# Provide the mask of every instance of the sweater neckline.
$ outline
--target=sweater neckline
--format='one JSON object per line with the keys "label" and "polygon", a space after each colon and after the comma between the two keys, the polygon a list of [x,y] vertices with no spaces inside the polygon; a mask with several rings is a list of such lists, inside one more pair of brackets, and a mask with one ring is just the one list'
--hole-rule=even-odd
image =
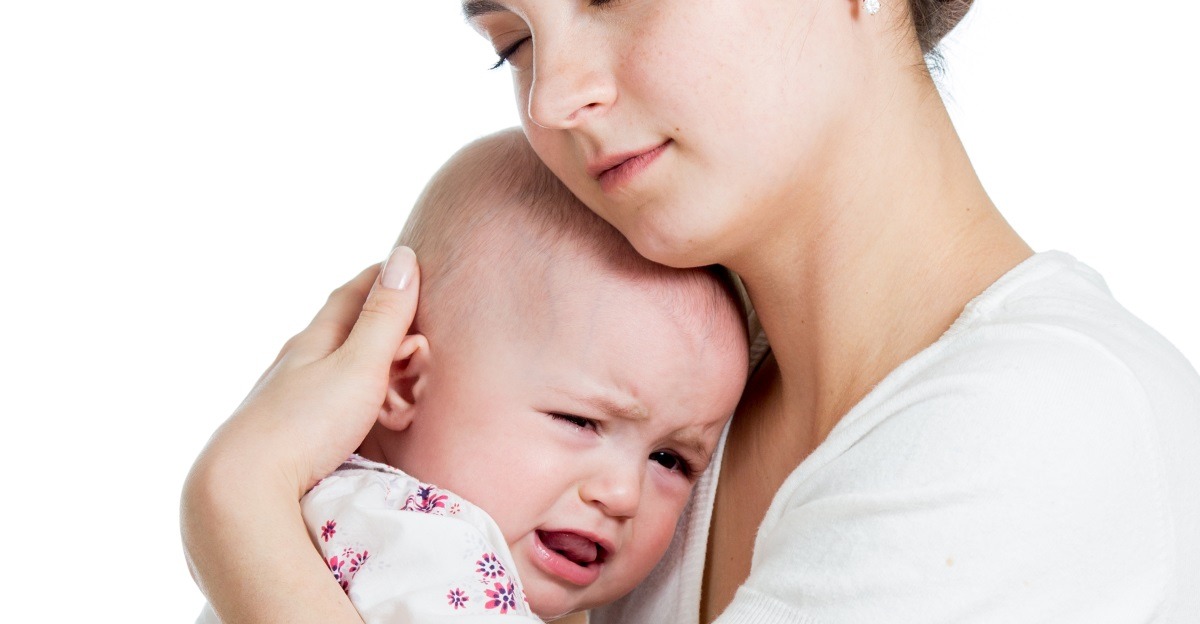
{"label": "sweater neckline", "polygon": [[[789,474],[775,494],[757,531],[761,536],[764,527],[777,521],[785,501],[781,493],[793,490],[796,485],[840,454],[842,443],[857,418],[876,404],[889,388],[911,376],[923,366],[925,362],[987,316],[1015,290],[1032,281],[1036,281],[1058,271],[1079,265],[1078,260],[1063,251],[1051,250],[1033,254],[1008,271],[967,303],[953,323],[938,339],[894,369],[839,420],[825,440]],[[693,499],[683,560],[683,604],[696,611],[686,622],[698,619],[711,520],[729,426],[728,422],[718,442],[712,467],[701,479]],[[771,352],[765,333],[760,329],[752,343],[751,371],[756,370]],[[700,556],[688,558],[691,549],[698,549]],[[751,568],[759,550],[756,538]]]}

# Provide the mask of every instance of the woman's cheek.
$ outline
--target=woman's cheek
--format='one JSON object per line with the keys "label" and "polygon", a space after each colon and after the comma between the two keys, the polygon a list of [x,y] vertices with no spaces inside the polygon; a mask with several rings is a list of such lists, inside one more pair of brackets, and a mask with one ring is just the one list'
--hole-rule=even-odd
{"label": "woman's cheek", "polygon": [[559,179],[575,194],[582,197],[588,192],[587,182],[595,182],[586,173],[586,157],[579,153],[571,136],[567,131],[544,128],[536,125],[523,114],[522,116],[523,128],[528,139],[536,154]]}

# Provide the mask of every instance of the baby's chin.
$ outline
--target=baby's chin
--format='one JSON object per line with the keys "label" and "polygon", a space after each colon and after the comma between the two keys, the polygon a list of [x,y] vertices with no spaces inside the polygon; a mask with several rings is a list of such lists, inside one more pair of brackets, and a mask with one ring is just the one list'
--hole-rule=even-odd
{"label": "baby's chin", "polygon": [[[589,551],[573,548],[569,540],[549,538],[551,544],[556,544],[565,550],[556,550],[561,557],[554,561],[546,552],[541,559],[537,559],[537,553],[549,547],[542,540],[541,531],[532,531],[515,540],[509,539],[510,550],[530,610],[546,621],[595,608],[618,600],[634,589],[637,581],[646,577],[648,572],[639,575],[637,570],[630,570],[628,565],[622,565],[618,555],[616,561],[597,544],[596,550]],[[564,569],[564,565],[578,565],[582,568],[591,568],[590,573],[573,573],[574,568]],[[588,561],[587,566],[568,562],[572,557]]]}
{"label": "baby's chin", "polygon": [[525,570],[519,570],[526,600],[532,610],[539,618],[548,621],[592,608],[611,601],[593,597],[594,590],[588,592],[587,596],[582,595],[586,590],[579,589],[571,590],[539,576],[537,571],[530,571],[530,575],[525,575]]}
{"label": "baby's chin", "polygon": [[549,622],[587,609],[597,605],[586,606],[575,604],[571,601],[552,597],[545,597],[541,600],[532,596],[527,588],[526,598],[532,612],[544,621]]}

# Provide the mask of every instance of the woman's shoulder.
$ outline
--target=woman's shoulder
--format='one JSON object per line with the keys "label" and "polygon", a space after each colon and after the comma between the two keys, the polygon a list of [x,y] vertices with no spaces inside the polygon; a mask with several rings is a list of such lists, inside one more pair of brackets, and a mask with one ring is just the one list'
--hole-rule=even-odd
{"label": "woman's shoulder", "polygon": [[[1040,605],[1094,599],[1096,587],[1128,601],[1144,601],[1147,608],[1172,595],[1171,583],[1199,581],[1200,533],[1200,503],[1193,492],[1200,491],[1200,447],[1200,377],[1173,347],[1116,302],[1095,272],[1063,253],[1036,255],[972,301],[945,337],[894,371],[840,422],[828,438],[785,482],[764,521],[756,547],[758,589],[775,598],[795,591],[835,591],[819,578],[874,579],[883,570],[902,578],[942,579],[948,594],[985,585],[1031,593],[1028,583],[1041,583]],[[775,582],[769,575],[797,561],[820,561],[811,577]],[[904,605],[905,592],[917,588],[896,580],[896,606]]]}
{"label": "woman's shoulder", "polygon": [[[1105,353],[1113,363],[1121,363],[1137,376],[1149,371],[1159,373],[1171,368],[1179,369],[1186,376],[1196,377],[1195,371],[1179,351],[1161,335],[1118,302],[1099,273],[1066,253],[1052,251],[1036,254],[1003,276],[966,306],[958,319],[930,351],[948,357],[968,351],[974,356],[1028,358],[1043,351],[1073,353],[1089,358]],[[1010,349],[1014,344],[1022,347],[1016,353]]]}
{"label": "woman's shoulder", "polygon": [[[1063,252],[1042,252],[1013,269],[967,305],[960,316],[938,341],[895,370],[862,403],[860,412],[895,397],[932,394],[973,410],[1022,408],[1026,413],[1059,412],[1065,416],[1082,411],[1136,411],[1166,418],[1195,414],[1200,405],[1200,375],[1172,344],[1121,305],[1111,294],[1100,274]],[[1097,400],[1117,402],[1106,410],[1098,410]]]}
{"label": "woman's shoulder", "polygon": [[1200,377],[1185,357],[1166,339],[1119,303],[1096,271],[1063,252],[1043,252],[1014,269],[969,304],[945,336],[912,362],[911,376],[900,375],[892,389],[903,394],[933,387],[952,390],[959,401],[973,402],[972,409],[985,411],[992,406],[1078,426],[1100,426],[1106,415],[1126,420],[1146,419],[1154,427],[1170,426],[1175,420],[1195,422],[1200,410]]}
{"label": "woman's shoulder", "polygon": [[[1078,454],[1109,463],[1159,455],[1166,448],[1190,443],[1200,446],[1200,376],[1170,343],[1120,305],[1110,294],[1099,275],[1067,254],[1051,252],[1037,255],[1011,271],[969,304],[944,337],[891,373],[839,423],[817,455],[835,455],[878,438],[881,444],[897,444],[913,435],[911,442],[955,440],[957,447],[999,463],[1032,462],[1044,451],[1048,459]],[[971,463],[971,456],[958,456],[953,461]],[[1107,458],[1098,448],[1119,454]]]}

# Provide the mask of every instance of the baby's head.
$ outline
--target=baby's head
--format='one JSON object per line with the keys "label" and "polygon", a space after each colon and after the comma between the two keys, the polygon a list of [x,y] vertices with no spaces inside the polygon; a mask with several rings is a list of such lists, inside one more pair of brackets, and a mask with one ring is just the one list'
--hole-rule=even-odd
{"label": "baby's head", "polygon": [[413,331],[425,336],[428,346],[394,367],[389,401],[362,452],[454,492],[491,514],[508,541],[532,609],[546,617],[607,603],[627,593],[651,571],[667,547],[695,481],[709,463],[720,434],[743,389],[748,361],[743,313],[729,284],[716,271],[669,269],[642,259],[618,232],[580,204],[539,161],[518,130],[483,138],[457,153],[432,180],[416,206],[399,242],[414,247],[421,264],[421,294]]}

